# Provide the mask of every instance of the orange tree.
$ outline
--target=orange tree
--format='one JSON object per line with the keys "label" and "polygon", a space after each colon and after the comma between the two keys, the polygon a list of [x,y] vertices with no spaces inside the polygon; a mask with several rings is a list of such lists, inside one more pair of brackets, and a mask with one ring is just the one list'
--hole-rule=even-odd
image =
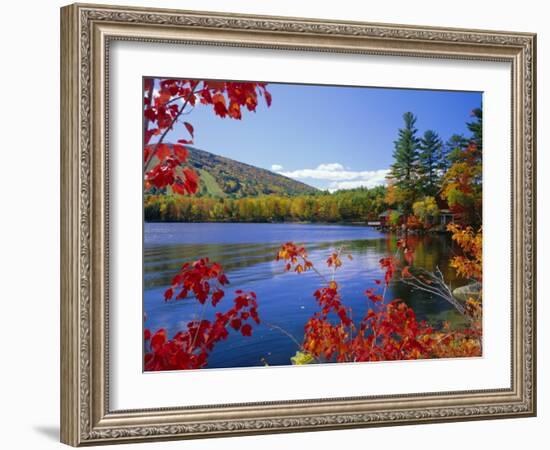
{"label": "orange tree", "polygon": [[[463,226],[455,224],[449,224],[447,228],[452,234],[452,238],[459,246],[461,250],[461,254],[453,257],[450,264],[457,272],[461,276],[473,280],[478,283],[481,289],[482,281],[482,230],[475,231],[471,226]],[[482,290],[479,288],[479,294],[475,297],[470,295],[466,302],[466,309],[468,313],[474,320],[477,327],[481,328],[482,300]]]}
{"label": "orange tree", "polygon": [[447,156],[451,163],[442,180],[441,198],[447,201],[452,211],[458,215],[461,223],[477,226],[481,224],[482,198],[482,112],[480,108],[472,111],[473,120],[466,125],[473,134],[466,144],[456,148]]}
{"label": "orange tree", "polygon": [[[221,81],[176,79],[156,79],[148,78],[144,82],[143,134],[144,138],[143,155],[144,188],[145,192],[154,190],[162,192],[169,188],[177,195],[193,195],[197,192],[200,180],[195,170],[187,164],[188,152],[186,146],[193,143],[195,130],[193,124],[182,119],[194,108],[200,106],[211,108],[218,117],[241,120],[243,110],[255,111],[260,97],[264,97],[267,105],[271,106],[271,96],[264,83],[225,82]],[[217,311],[213,321],[204,319],[204,311],[208,304],[216,308],[225,296],[225,287],[229,282],[220,264],[210,261],[205,257],[191,263],[185,263],[173,278],[171,285],[164,293],[165,301],[182,300],[192,295],[202,307],[201,319],[189,321],[186,329],[180,331],[170,338],[163,327],[153,333],[148,329],[144,329],[144,365],[146,371],[197,369],[207,366],[209,354],[217,343],[227,338],[231,329],[238,331],[244,336],[251,336],[252,325],[260,323],[255,292],[235,291],[232,306],[223,312]],[[187,136],[170,145],[166,144],[165,140],[169,132],[176,129],[177,124],[185,128]]]}

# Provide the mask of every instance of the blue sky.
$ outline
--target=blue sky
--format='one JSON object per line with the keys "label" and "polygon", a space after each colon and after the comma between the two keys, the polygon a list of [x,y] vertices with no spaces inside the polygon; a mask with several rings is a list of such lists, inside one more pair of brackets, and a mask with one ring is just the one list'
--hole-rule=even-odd
{"label": "blue sky", "polygon": [[[444,141],[455,133],[469,134],[466,126],[471,110],[481,106],[482,94],[478,92],[462,92],[286,84],[269,83],[268,87],[273,99],[271,107],[267,107],[263,99],[255,112],[243,111],[243,120],[223,119],[215,115],[210,107],[199,105],[184,118],[195,127],[195,147],[283,174],[319,188],[334,190],[362,185],[370,187],[384,183],[386,173],[392,162],[392,154],[398,130],[403,125],[402,114],[411,110],[417,117],[417,126],[420,136],[426,129],[434,129]],[[173,142],[187,135],[181,124],[166,136],[166,142]]]}

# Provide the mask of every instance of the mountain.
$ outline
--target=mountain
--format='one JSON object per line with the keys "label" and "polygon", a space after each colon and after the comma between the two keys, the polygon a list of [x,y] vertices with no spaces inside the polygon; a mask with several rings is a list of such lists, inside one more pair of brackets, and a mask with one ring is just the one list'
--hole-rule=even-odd
{"label": "mountain", "polygon": [[[316,188],[273,172],[237,161],[186,145],[185,147],[189,150],[188,165],[196,169],[200,177],[200,189],[198,195],[218,197],[227,197],[238,198],[272,194],[289,195],[309,194],[319,192]],[[167,144],[170,148],[172,144]]]}

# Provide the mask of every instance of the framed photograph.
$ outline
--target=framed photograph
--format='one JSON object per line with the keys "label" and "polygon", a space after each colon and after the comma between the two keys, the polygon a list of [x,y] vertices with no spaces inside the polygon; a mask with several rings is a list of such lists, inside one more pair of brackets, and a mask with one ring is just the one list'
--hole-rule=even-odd
{"label": "framed photograph", "polygon": [[528,416],[536,415],[535,286],[535,67],[536,35],[528,33],[441,28],[74,4],[61,9],[62,218],[61,441],[74,446],[99,444]]}

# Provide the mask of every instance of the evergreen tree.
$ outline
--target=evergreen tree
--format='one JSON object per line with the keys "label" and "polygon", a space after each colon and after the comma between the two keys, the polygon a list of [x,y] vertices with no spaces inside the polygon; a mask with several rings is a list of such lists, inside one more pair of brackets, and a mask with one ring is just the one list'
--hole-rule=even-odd
{"label": "evergreen tree", "polygon": [[473,121],[466,124],[469,130],[473,134],[469,141],[476,145],[479,152],[481,155],[482,147],[482,110],[479,108],[475,108],[471,113],[474,118]]}
{"label": "evergreen tree", "polygon": [[453,134],[447,141],[445,144],[445,150],[444,148],[445,156],[441,162],[441,169],[445,171],[455,162],[459,159],[462,151],[468,144],[468,139],[464,135],[460,134]]}
{"label": "evergreen tree", "polygon": [[434,196],[438,190],[438,181],[440,176],[441,162],[443,159],[443,147],[442,142],[437,133],[432,130],[427,130],[420,141],[419,164],[420,182],[422,193],[427,196]]}
{"label": "evergreen tree", "polygon": [[[476,176],[473,178],[474,190],[479,192],[479,196],[481,196],[482,172],[482,149],[483,143],[482,134],[483,130],[482,121],[482,112],[481,108],[475,108],[471,113],[474,119],[473,121],[467,123],[467,127],[472,134],[470,138],[470,144],[473,155],[473,164],[475,167]],[[481,210],[481,205],[478,209]]]}
{"label": "evergreen tree", "polygon": [[403,200],[403,212],[407,214],[411,212],[413,203],[416,197],[418,186],[418,169],[419,147],[419,139],[417,136],[417,129],[415,128],[416,118],[411,112],[406,112],[403,116],[405,126],[398,131],[398,138],[394,143],[395,148],[393,154],[394,162],[390,169],[390,173],[389,177],[394,185],[401,193]]}
{"label": "evergreen tree", "polygon": [[477,108],[472,111],[473,121],[466,124],[472,135],[456,148],[449,157],[450,166],[443,177],[441,197],[447,201],[451,210],[459,214],[459,220],[464,223],[475,226],[481,225],[482,215],[482,110]]}

